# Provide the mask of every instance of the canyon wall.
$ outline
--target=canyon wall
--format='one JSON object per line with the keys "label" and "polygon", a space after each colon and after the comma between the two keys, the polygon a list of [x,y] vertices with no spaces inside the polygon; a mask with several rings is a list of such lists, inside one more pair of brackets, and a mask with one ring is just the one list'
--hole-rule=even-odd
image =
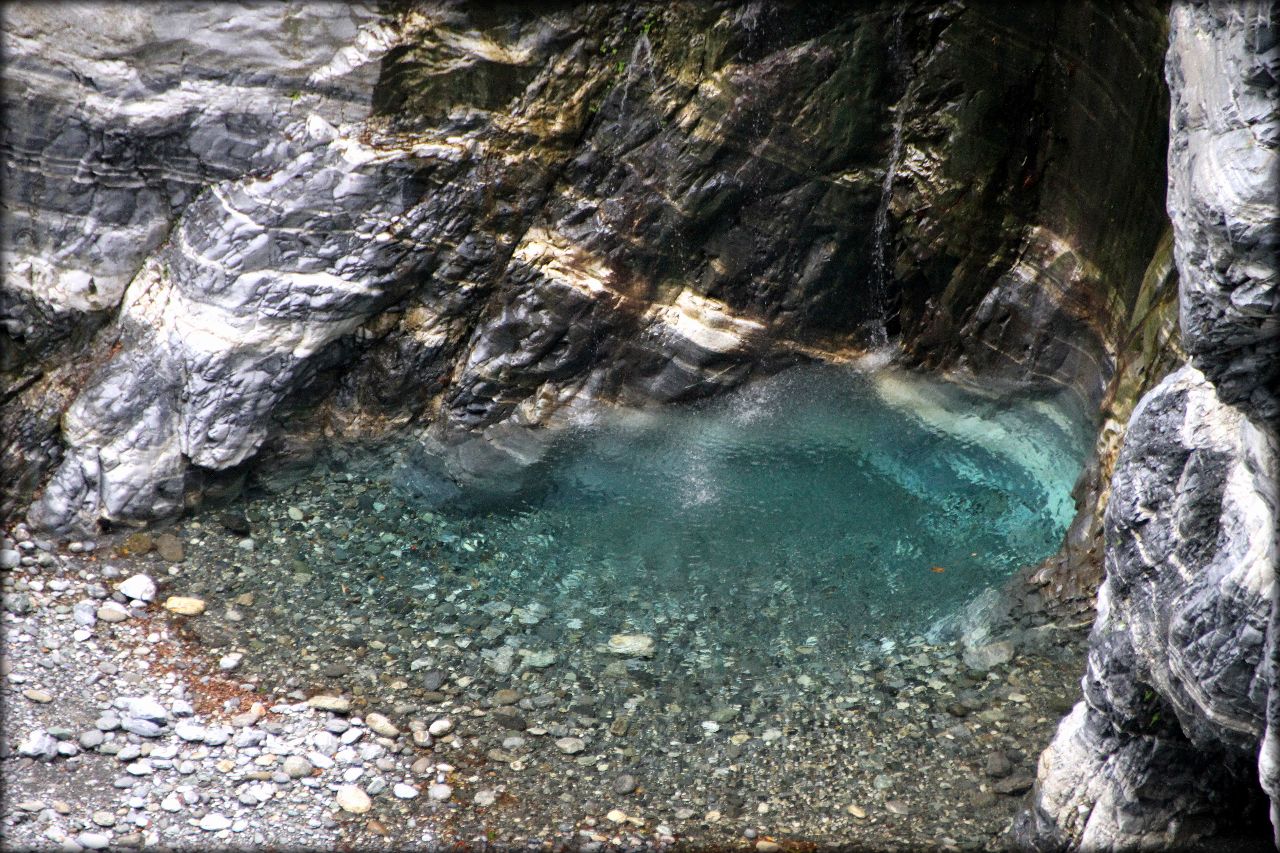
{"label": "canyon wall", "polygon": [[[1114,401],[1119,377],[1159,378],[1166,335],[1144,333],[1170,304],[1162,183],[1167,98],[1160,74],[1165,16],[1157,4],[940,2],[864,6],[760,3],[515,6],[412,4],[390,7],[170,7],[161,16],[109,7],[12,5],[5,30],[10,121],[3,136],[6,216],[1,473],[4,516],[25,511],[46,528],[83,530],[170,515],[264,454],[283,459],[317,441],[430,425],[444,446],[467,441],[483,460],[520,451],[522,434],[582,400],[673,401],[711,394],[788,362],[900,341],[902,361],[977,378],[1073,389],[1085,418]],[[249,31],[264,36],[242,57]]]}
{"label": "canyon wall", "polygon": [[1145,395],[1134,409],[1111,484],[1105,515],[1105,575],[1090,643],[1083,699],[1065,719],[1041,759],[1033,809],[1019,827],[1020,842],[1038,849],[1166,849],[1239,827],[1263,791],[1270,798],[1272,825],[1280,828],[1280,613],[1276,605],[1280,485],[1276,424],[1280,400],[1280,212],[1276,192],[1280,182],[1280,50],[1272,3],[1183,3],[1173,6],[1167,72],[1171,94],[1168,203],[1178,269],[1181,338],[1191,360]]}
{"label": "canyon wall", "polygon": [[108,4],[12,4],[5,9],[4,282],[0,297],[0,513],[64,532],[146,522],[179,512],[267,456],[274,465],[322,441],[425,430],[480,468],[528,449],[522,437],[585,401],[669,402],[709,395],[798,359],[847,355],[894,339],[901,362],[976,380],[1069,389],[1102,429],[1063,554],[1035,575],[1051,595],[1088,605],[1106,551],[1084,695],[1042,760],[1034,807],[1018,827],[1020,841],[1045,849],[1165,846],[1218,830],[1224,811],[1260,789],[1280,797],[1276,550],[1276,31],[1273,7],[1262,4],[967,3],[939,0],[898,5],[752,3],[510,6],[443,4],[168,5],[161,11]]}

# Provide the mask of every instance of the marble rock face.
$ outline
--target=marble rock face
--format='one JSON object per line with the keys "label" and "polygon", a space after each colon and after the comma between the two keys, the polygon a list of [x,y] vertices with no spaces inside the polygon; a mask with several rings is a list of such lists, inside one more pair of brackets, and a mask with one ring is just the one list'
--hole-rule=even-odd
{"label": "marble rock face", "polygon": [[4,37],[7,117],[4,133],[4,288],[0,295],[6,331],[32,347],[78,321],[78,315],[114,309],[144,258],[164,241],[177,216],[211,181],[237,176],[280,159],[284,145],[283,128],[314,113],[334,122],[367,116],[381,48],[372,4],[313,4],[299,8],[218,3],[172,3],[160,15],[145,7],[106,7],[93,3],[17,4],[7,8]]}
{"label": "marble rock face", "polygon": [[1280,619],[1276,606],[1280,519],[1280,453],[1276,430],[1276,351],[1280,319],[1280,276],[1275,249],[1280,216],[1275,191],[1280,158],[1275,7],[1268,3],[1210,4],[1177,3],[1172,10],[1168,69],[1173,105],[1170,119],[1169,212],[1174,223],[1182,337],[1192,361],[1152,389],[1135,408],[1113,477],[1105,518],[1105,571],[1080,701],[1041,758],[1034,808],[1021,819],[1019,840],[1040,849],[1124,849],[1171,846],[1237,829],[1251,802],[1269,796],[1273,826],[1280,827]]}
{"label": "marble rock face", "polygon": [[1136,409],[1115,474],[1106,515],[1106,578],[1099,593],[1098,616],[1091,637],[1083,700],[1060,726],[1054,741],[1041,757],[1035,805],[1024,840],[1044,848],[1117,849],[1184,844],[1201,835],[1233,829],[1250,799],[1261,795],[1255,780],[1260,767],[1267,791],[1274,791],[1274,759],[1260,746],[1270,730],[1268,709],[1275,693],[1273,620],[1280,497],[1277,436],[1274,427],[1223,401],[1202,372],[1188,365],[1166,379]]}
{"label": "marble rock face", "polygon": [[[1110,311],[1123,312],[1159,238],[1164,111],[1162,20],[1158,7],[1091,2],[1066,6],[937,3],[915,16],[888,7],[686,3],[628,7],[591,3],[549,10],[448,4],[257,6],[198,4],[135,10],[115,4],[16,5],[7,13],[4,163],[7,210],[0,410],[0,516],[21,514],[58,531],[148,521],[196,500],[205,480],[255,458],[272,439],[430,427],[462,477],[537,457],[519,433],[591,401],[670,402],[716,394],[763,370],[876,339],[887,317],[909,361],[1077,389],[1086,409],[1101,399],[1121,341]],[[1098,114],[1110,77],[1072,72],[1068,58],[1081,54],[1124,80],[1125,108]],[[1034,133],[1015,132],[1010,119],[1024,112],[1040,116]]]}

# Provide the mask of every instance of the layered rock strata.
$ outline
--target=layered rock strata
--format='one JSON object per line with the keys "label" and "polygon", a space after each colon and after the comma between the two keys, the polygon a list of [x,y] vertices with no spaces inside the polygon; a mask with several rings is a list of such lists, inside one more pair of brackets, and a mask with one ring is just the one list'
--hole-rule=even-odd
{"label": "layered rock strata", "polygon": [[1280,627],[1276,579],[1280,517],[1280,445],[1276,433],[1277,347],[1280,343],[1280,212],[1275,193],[1280,177],[1279,45],[1273,3],[1177,3],[1172,10],[1167,72],[1173,103],[1170,119],[1169,212],[1174,225],[1182,340],[1192,362],[1164,379],[1135,408],[1114,475],[1105,516],[1106,577],[1098,596],[1098,616],[1091,636],[1084,695],[1041,758],[1034,808],[1021,827],[1021,841],[1045,849],[1166,848],[1238,828],[1252,798],[1270,797],[1272,824],[1280,828]]}
{"label": "layered rock strata", "polygon": [[[6,34],[20,116],[3,138],[10,208],[26,211],[10,262],[31,284],[5,287],[6,371],[0,418],[7,515],[41,494],[32,518],[54,529],[142,521],[177,510],[183,488],[302,434],[366,435],[389,426],[433,424],[446,445],[480,434],[500,444],[581,400],[672,401],[715,393],[775,364],[876,341],[886,321],[911,362],[1078,391],[1082,413],[1097,409],[1115,375],[1144,269],[1159,246],[1165,95],[1159,76],[1163,19],[1157,5],[940,3],[876,7],[704,4],[558,7],[546,13],[421,3],[382,14],[324,6],[284,13],[202,6],[153,23],[96,12],[120,25],[54,46],[59,7],[14,7]],[[240,32],[258,26],[283,40],[234,74]],[[62,130],[106,127],[131,170],[126,183],[92,134]],[[112,98],[81,98],[97,86]]]}

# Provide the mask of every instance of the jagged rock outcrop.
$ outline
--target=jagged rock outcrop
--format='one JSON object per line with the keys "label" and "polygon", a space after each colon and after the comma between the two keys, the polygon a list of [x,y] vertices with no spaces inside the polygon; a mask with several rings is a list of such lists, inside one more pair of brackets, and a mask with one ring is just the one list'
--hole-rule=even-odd
{"label": "jagged rock outcrop", "polygon": [[1280,529],[1280,442],[1275,431],[1277,348],[1280,343],[1280,210],[1275,193],[1280,177],[1280,46],[1273,3],[1181,3],[1172,10],[1168,74],[1173,103],[1170,121],[1169,202],[1179,271],[1181,336],[1192,361],[1146,395],[1134,411],[1111,485],[1105,520],[1106,570],[1090,645],[1083,700],[1061,724],[1053,744],[1042,754],[1034,808],[1020,827],[1020,841],[1042,849],[1164,848],[1241,827],[1250,801],[1270,796],[1273,825],[1280,828],[1280,638],[1276,576]]}
{"label": "jagged rock outcrop", "polygon": [[[1139,280],[1159,241],[1165,94],[1159,79],[1161,14],[1157,5],[920,2],[908,8],[750,3],[607,6],[591,2],[539,11],[409,3],[383,15],[324,5],[297,10],[291,24],[207,5],[151,27],[181,28],[182,38],[145,51],[151,30],[134,20],[49,51],[59,7],[10,10],[15,93],[35,93],[3,140],[13,207],[27,211],[17,266],[64,258],[58,306],[5,283],[5,325],[19,355],[4,364],[4,514],[20,510],[57,466],[32,517],[53,528],[150,519],[180,506],[180,487],[294,436],[325,431],[354,434],[431,421],[446,444],[480,433],[496,440],[582,399],[674,400],[714,393],[757,371],[813,352],[872,342],[886,316],[914,361],[1078,389],[1085,412],[1099,404],[1120,355]],[[138,202],[73,207],[74,187],[114,183],[93,136],[67,131],[111,126]],[[228,54],[254,26],[283,35],[240,74]],[[100,264],[106,284],[91,301],[79,294]],[[138,238],[108,265],[101,255],[128,234]],[[1017,115],[1033,116],[1029,132],[1011,132]],[[78,104],[95,85],[114,96]]]}
{"label": "jagged rock outcrop", "polygon": [[[0,134],[0,181],[4,204],[0,310],[0,516],[12,516],[62,458],[61,416],[120,339],[115,323],[126,288],[190,203],[213,182],[271,168],[293,156],[288,138],[311,114],[334,123],[367,117],[381,57],[390,37],[371,4],[318,4],[302,7],[172,3],[163,9],[116,5],[17,3],[5,8],[3,35],[6,120]],[[123,432],[133,418],[117,418],[102,429]]]}

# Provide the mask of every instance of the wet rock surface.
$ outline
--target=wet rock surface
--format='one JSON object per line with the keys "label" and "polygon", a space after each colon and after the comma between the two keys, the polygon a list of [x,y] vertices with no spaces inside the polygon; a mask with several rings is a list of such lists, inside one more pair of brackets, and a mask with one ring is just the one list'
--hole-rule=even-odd
{"label": "wet rock surface", "polygon": [[[1245,835],[1242,845],[1267,848],[1280,823],[1280,741],[1276,734],[1280,701],[1276,664],[1280,640],[1276,591],[1280,448],[1275,429],[1278,272],[1275,250],[1280,214],[1274,191],[1280,160],[1276,135],[1274,5],[1265,3],[1227,7],[1187,3],[1173,6],[1167,71],[1172,97],[1168,208],[1174,224],[1182,337],[1192,361],[1165,379],[1138,402],[1117,464],[1105,515],[1106,579],[1098,593],[1098,616],[1090,640],[1084,695],[1040,760],[1034,808],[1018,824],[1021,843],[1048,849],[1186,845],[1223,827]],[[1271,802],[1271,827],[1265,819],[1267,797]]]}
{"label": "wet rock surface", "polygon": [[[900,331],[910,360],[1071,387],[1096,403],[1120,332],[1074,304],[1129,306],[1126,281],[1147,262],[1159,233],[1159,183],[1144,178],[1157,164],[1164,134],[1158,13],[1091,2],[1062,14],[1028,6],[942,4],[916,15],[881,7],[705,5],[565,8],[537,16],[514,9],[501,21],[464,8],[411,7],[385,18],[337,4],[315,8],[296,24],[307,51],[254,79],[253,97],[231,95],[251,81],[211,74],[218,93],[193,117],[173,55],[144,53],[119,81],[89,57],[64,60],[127,94],[134,75],[156,88],[117,143],[151,189],[181,178],[144,240],[131,240],[88,309],[67,303],[29,309],[26,295],[7,330],[24,355],[5,369],[3,470],[14,485],[3,512],[18,512],[57,467],[33,518],[55,528],[151,519],[236,484],[214,475],[268,450],[315,441],[323,429],[362,435],[434,419],[448,443],[477,430],[518,456],[520,432],[576,400],[669,401],[713,394],[821,348],[868,344]],[[32,258],[47,244],[74,244],[64,289],[87,289],[118,229],[73,235],[111,217],[59,218],[60,229],[43,227],[42,210],[61,210],[70,180],[59,172],[48,182],[14,180],[12,208],[32,209]],[[39,174],[33,151],[53,139],[63,159],[110,173],[92,145],[64,129],[111,120],[60,75],[48,87],[47,126],[14,126],[4,158],[19,175]],[[1069,72],[1081,39],[1123,82],[1136,108],[1097,118],[1098,76]],[[46,13],[14,27],[19,66],[36,80],[52,30]],[[260,145],[186,170],[186,149],[209,143],[219,121]],[[185,23],[202,65],[219,68],[228,33],[201,38],[215,8]],[[1048,111],[1030,136],[1006,128],[1012,104]],[[1093,220],[1092,210],[1108,210],[1105,235],[1068,225]],[[1110,132],[1141,143],[1090,154]],[[100,34],[77,48],[97,56]],[[159,123],[165,145],[146,134]]]}

